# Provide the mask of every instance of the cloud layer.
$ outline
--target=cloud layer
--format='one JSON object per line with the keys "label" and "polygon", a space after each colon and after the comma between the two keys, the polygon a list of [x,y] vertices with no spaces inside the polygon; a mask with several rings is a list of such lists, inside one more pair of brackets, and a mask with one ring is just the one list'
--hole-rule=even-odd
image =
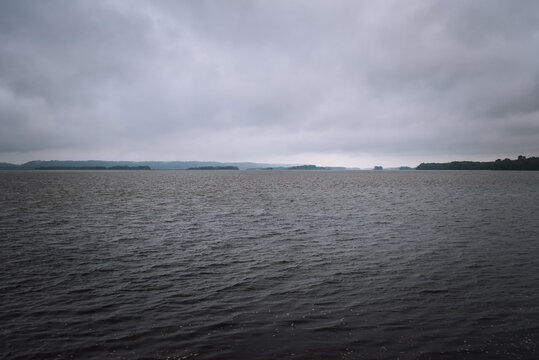
{"label": "cloud layer", "polygon": [[0,161],[22,161],[38,158],[78,159],[267,161],[272,162],[309,162],[325,165],[373,166],[373,162],[385,165],[416,165],[421,161],[440,161],[456,159],[493,159],[500,156],[539,155],[539,4],[535,1],[275,1],[12,1],[0,2]]}

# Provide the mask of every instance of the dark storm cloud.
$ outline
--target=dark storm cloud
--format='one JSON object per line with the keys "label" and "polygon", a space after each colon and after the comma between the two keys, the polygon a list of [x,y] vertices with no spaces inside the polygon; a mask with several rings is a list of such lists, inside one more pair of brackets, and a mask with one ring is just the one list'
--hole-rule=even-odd
{"label": "dark storm cloud", "polygon": [[339,1],[3,1],[0,6],[0,150],[4,161],[50,156],[68,158],[77,155],[85,157],[224,160],[317,160],[317,155],[352,166],[355,158],[406,159],[412,165],[428,157],[489,158],[497,155],[539,154],[539,4],[535,1],[387,1],[383,2]]}

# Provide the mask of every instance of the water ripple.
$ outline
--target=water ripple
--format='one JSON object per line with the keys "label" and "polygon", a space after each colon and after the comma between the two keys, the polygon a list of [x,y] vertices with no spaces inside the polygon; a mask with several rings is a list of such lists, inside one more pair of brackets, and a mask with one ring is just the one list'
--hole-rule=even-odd
{"label": "water ripple", "polygon": [[226,171],[220,172],[154,171],[148,172],[0,171],[0,285],[1,357],[7,359],[49,358],[168,359],[447,359],[538,358],[539,330],[539,255],[539,172],[422,172]]}

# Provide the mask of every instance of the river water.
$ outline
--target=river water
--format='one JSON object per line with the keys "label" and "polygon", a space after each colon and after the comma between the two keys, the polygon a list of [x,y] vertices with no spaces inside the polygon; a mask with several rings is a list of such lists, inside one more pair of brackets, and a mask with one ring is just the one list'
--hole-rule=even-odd
{"label": "river water", "polygon": [[0,352],[3,359],[340,359],[539,359],[539,172],[437,171],[5,171],[0,172]]}

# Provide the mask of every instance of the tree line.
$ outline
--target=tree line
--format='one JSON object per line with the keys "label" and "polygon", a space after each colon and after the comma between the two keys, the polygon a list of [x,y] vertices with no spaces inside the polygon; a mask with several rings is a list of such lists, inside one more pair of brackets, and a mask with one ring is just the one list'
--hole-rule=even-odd
{"label": "tree line", "polygon": [[415,168],[418,170],[539,170],[539,157],[532,157],[526,158],[525,156],[520,155],[517,159],[513,160],[507,158],[505,159],[498,159],[494,161],[488,162],[460,161],[455,161],[447,163],[422,163]]}

